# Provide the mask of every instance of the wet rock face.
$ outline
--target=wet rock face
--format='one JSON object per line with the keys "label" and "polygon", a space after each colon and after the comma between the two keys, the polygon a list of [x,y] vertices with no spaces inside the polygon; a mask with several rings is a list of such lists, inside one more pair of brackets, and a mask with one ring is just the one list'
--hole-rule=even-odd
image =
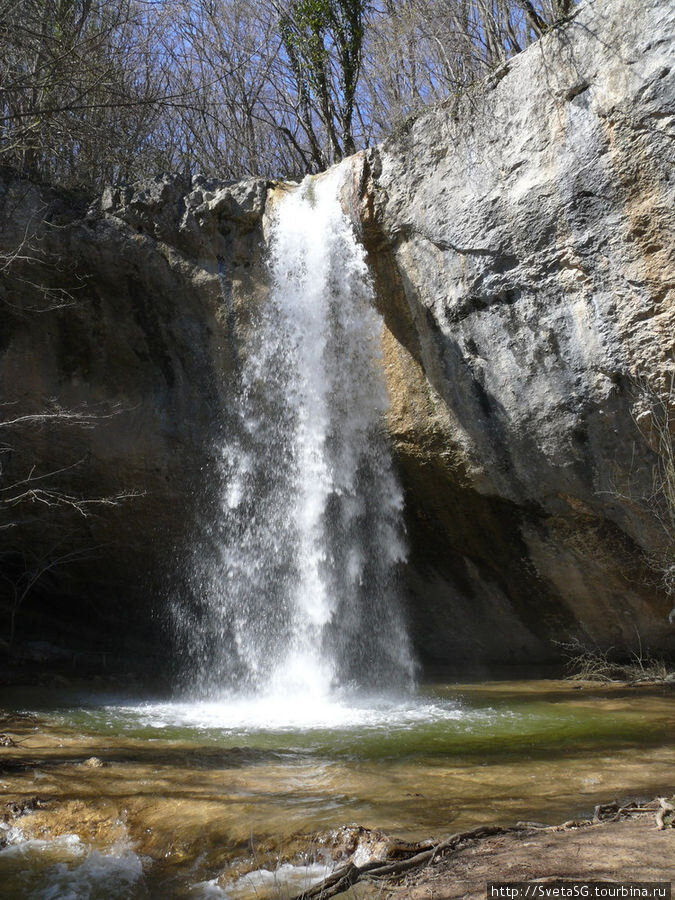
{"label": "wet rock face", "polygon": [[[217,451],[217,435],[227,427],[227,401],[237,370],[237,335],[264,289],[260,225],[266,192],[264,181],[251,180],[234,185],[164,179],[107,193],[91,209],[77,199],[8,177],[0,184],[0,253],[19,256],[2,272],[0,383],[4,418],[50,415],[3,428],[3,488],[31,477],[41,479],[25,487],[47,491],[9,509],[3,507],[2,547],[3,570],[14,584],[25,585],[27,573],[61,556],[66,558],[41,576],[21,607],[16,623],[19,636],[46,636],[68,646],[126,645],[132,663],[145,652],[136,639],[146,633],[157,637],[169,592],[180,590],[199,519],[208,522],[210,496],[207,487]],[[14,600],[9,581],[3,581],[2,639],[7,638],[9,609]]]}
{"label": "wet rock face", "polygon": [[666,621],[670,605],[648,563],[669,551],[653,494],[654,467],[658,464],[658,431],[673,373],[675,226],[672,131],[675,89],[672,55],[675,11],[668,1],[585,3],[571,21],[507,64],[479,89],[405,124],[382,148],[355,161],[355,179],[364,233],[386,323],[385,355],[392,400],[390,419],[407,494],[412,561],[411,604],[418,645],[430,661],[512,661],[551,657],[551,639],[564,640],[574,634],[608,645],[635,647],[637,632],[649,647],[672,648],[674,631]]}

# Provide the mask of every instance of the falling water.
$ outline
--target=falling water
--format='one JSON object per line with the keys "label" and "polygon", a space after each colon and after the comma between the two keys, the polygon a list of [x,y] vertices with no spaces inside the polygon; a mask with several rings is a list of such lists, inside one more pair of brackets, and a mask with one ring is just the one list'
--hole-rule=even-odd
{"label": "falling water", "polygon": [[192,627],[192,644],[200,690],[211,695],[234,689],[240,692],[319,700],[344,689],[401,686],[412,680],[413,664],[401,614],[397,584],[406,554],[401,522],[402,494],[393,469],[383,418],[387,404],[380,354],[382,322],[373,305],[373,292],[363,252],[337,198],[342,168],[323,177],[309,178],[278,202],[271,240],[271,296],[252,325],[242,356],[235,415],[221,449],[222,496],[213,530],[214,548],[201,569],[202,613],[199,628]]}

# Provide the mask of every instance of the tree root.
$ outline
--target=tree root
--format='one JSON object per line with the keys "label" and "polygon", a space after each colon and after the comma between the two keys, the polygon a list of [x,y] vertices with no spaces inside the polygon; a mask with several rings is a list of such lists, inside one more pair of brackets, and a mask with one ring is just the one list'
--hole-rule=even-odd
{"label": "tree root", "polygon": [[531,826],[524,823],[509,827],[497,825],[480,826],[471,830],[454,834],[443,841],[406,859],[393,862],[379,861],[368,863],[360,867],[350,863],[340,868],[318,884],[296,896],[293,900],[328,900],[352,886],[365,876],[369,878],[390,878],[404,873],[410,870],[432,862],[437,856],[455,848],[463,842],[519,831],[530,830]]}
{"label": "tree root", "polygon": [[[643,805],[633,802],[620,806],[617,802],[597,805],[592,820],[570,820],[559,825],[550,826],[534,822],[518,822],[515,826],[485,825],[466,831],[456,833],[434,845],[424,842],[412,846],[408,852],[414,854],[406,858],[393,861],[381,860],[358,866],[350,862],[341,867],[316,885],[295,896],[292,900],[327,900],[347,890],[365,877],[369,879],[392,878],[433,862],[436,858],[466,842],[515,832],[534,831],[556,831],[587,826],[594,826],[620,820],[625,815],[655,813],[657,827],[661,830],[669,826],[675,827],[675,806],[665,798],[657,798],[650,805]],[[401,847],[397,852],[404,852]]]}

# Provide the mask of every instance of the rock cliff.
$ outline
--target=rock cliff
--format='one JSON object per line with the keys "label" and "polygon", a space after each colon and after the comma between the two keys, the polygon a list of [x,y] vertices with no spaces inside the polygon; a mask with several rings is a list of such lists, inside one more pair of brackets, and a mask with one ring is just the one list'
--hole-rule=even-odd
{"label": "rock cliff", "polygon": [[175,177],[108,192],[90,207],[80,199],[5,176],[0,192],[3,272],[0,390],[4,406],[3,499],[23,496],[20,502],[1,505],[4,608],[2,639],[8,635],[10,613],[19,593],[37,577],[16,618],[18,636],[50,638],[74,647],[128,649],[130,666],[157,644],[166,618],[167,598],[191,582],[191,553],[204,550],[213,492],[209,490],[217,463],[217,433],[227,427],[227,396],[237,370],[238,334],[255,304],[263,269],[260,224],[268,186],[261,180],[215,185],[198,178],[191,185]]}
{"label": "rock cliff", "polygon": [[[575,637],[629,650],[641,646],[662,651],[675,648],[662,572],[673,550],[659,478],[666,432],[673,430],[674,243],[672,43],[675,13],[669,0],[595,0],[469,93],[403,124],[382,147],[353,157],[353,182],[344,199],[360,222],[385,324],[384,355],[391,400],[389,422],[406,496],[410,557],[406,590],[416,646],[428,665],[546,661],[559,654],[553,642]],[[2,266],[0,364],[4,498],[34,492],[1,510],[5,629],[32,572],[39,574],[16,619],[26,638],[61,632],[61,641],[141,652],[157,642],[167,593],[189,594],[190,555],[209,543],[209,481],[217,467],[217,436],[228,429],[228,391],[238,372],[238,348],[267,284],[263,220],[267,200],[278,187],[257,179],[231,184],[173,178],[109,191],[95,204],[5,175],[0,186]]]}
{"label": "rock cliff", "polygon": [[674,646],[666,618],[671,605],[651,568],[673,563],[673,532],[665,528],[661,466],[666,449],[660,430],[674,427],[675,245],[674,139],[675,81],[672,67],[675,8],[663,0],[586,2],[571,20],[507,63],[478,89],[404,124],[381,149],[367,153],[354,167],[364,233],[387,327],[386,358],[393,403],[390,420],[406,485],[413,560],[411,608],[425,610],[416,623],[418,644],[434,659],[521,659],[548,656],[550,641],[576,636],[636,650],[638,633],[651,646]]}

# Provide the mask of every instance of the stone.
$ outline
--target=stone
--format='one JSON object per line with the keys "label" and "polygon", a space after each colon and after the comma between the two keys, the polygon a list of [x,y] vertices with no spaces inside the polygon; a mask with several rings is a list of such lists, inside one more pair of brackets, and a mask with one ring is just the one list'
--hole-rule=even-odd
{"label": "stone", "polygon": [[[75,195],[32,184],[4,172],[0,180],[0,253],[10,254],[27,243],[31,250],[2,274],[6,300],[0,301],[0,396],[13,417],[62,410],[72,414],[1,430],[3,443],[12,450],[3,456],[3,486],[20,482],[32,471],[42,479],[37,486],[85,501],[84,515],[67,504],[29,505],[2,534],[3,564],[21,566],[25,549],[37,560],[63,556],[72,563],[53,566],[37,583],[17,612],[17,639],[37,647],[58,646],[91,670],[147,672],[153,677],[172,666],[164,647],[169,597],[191,601],[189,557],[201,540],[217,499],[211,490],[238,362],[240,333],[266,289],[260,223],[265,192],[258,181],[213,184],[214,210],[202,202],[195,216],[190,205],[192,186],[176,178],[106,190],[101,204],[86,203]],[[3,616],[0,626],[3,639],[9,635],[9,621]]]}
{"label": "stone", "polygon": [[501,75],[409,121],[381,147],[356,156],[352,212],[360,221],[387,329],[384,350],[392,404],[389,421],[406,490],[412,563],[410,606],[418,643],[429,663],[514,662],[551,657],[552,642],[570,636],[624,652],[636,647],[637,635],[652,649],[672,650],[675,642],[664,621],[670,606],[656,571],[673,550],[651,498],[658,459],[650,420],[670,403],[670,429],[673,423],[675,223],[672,125],[675,112],[675,79],[672,65],[675,10],[667,0],[583,3],[572,19],[508,63]]}

